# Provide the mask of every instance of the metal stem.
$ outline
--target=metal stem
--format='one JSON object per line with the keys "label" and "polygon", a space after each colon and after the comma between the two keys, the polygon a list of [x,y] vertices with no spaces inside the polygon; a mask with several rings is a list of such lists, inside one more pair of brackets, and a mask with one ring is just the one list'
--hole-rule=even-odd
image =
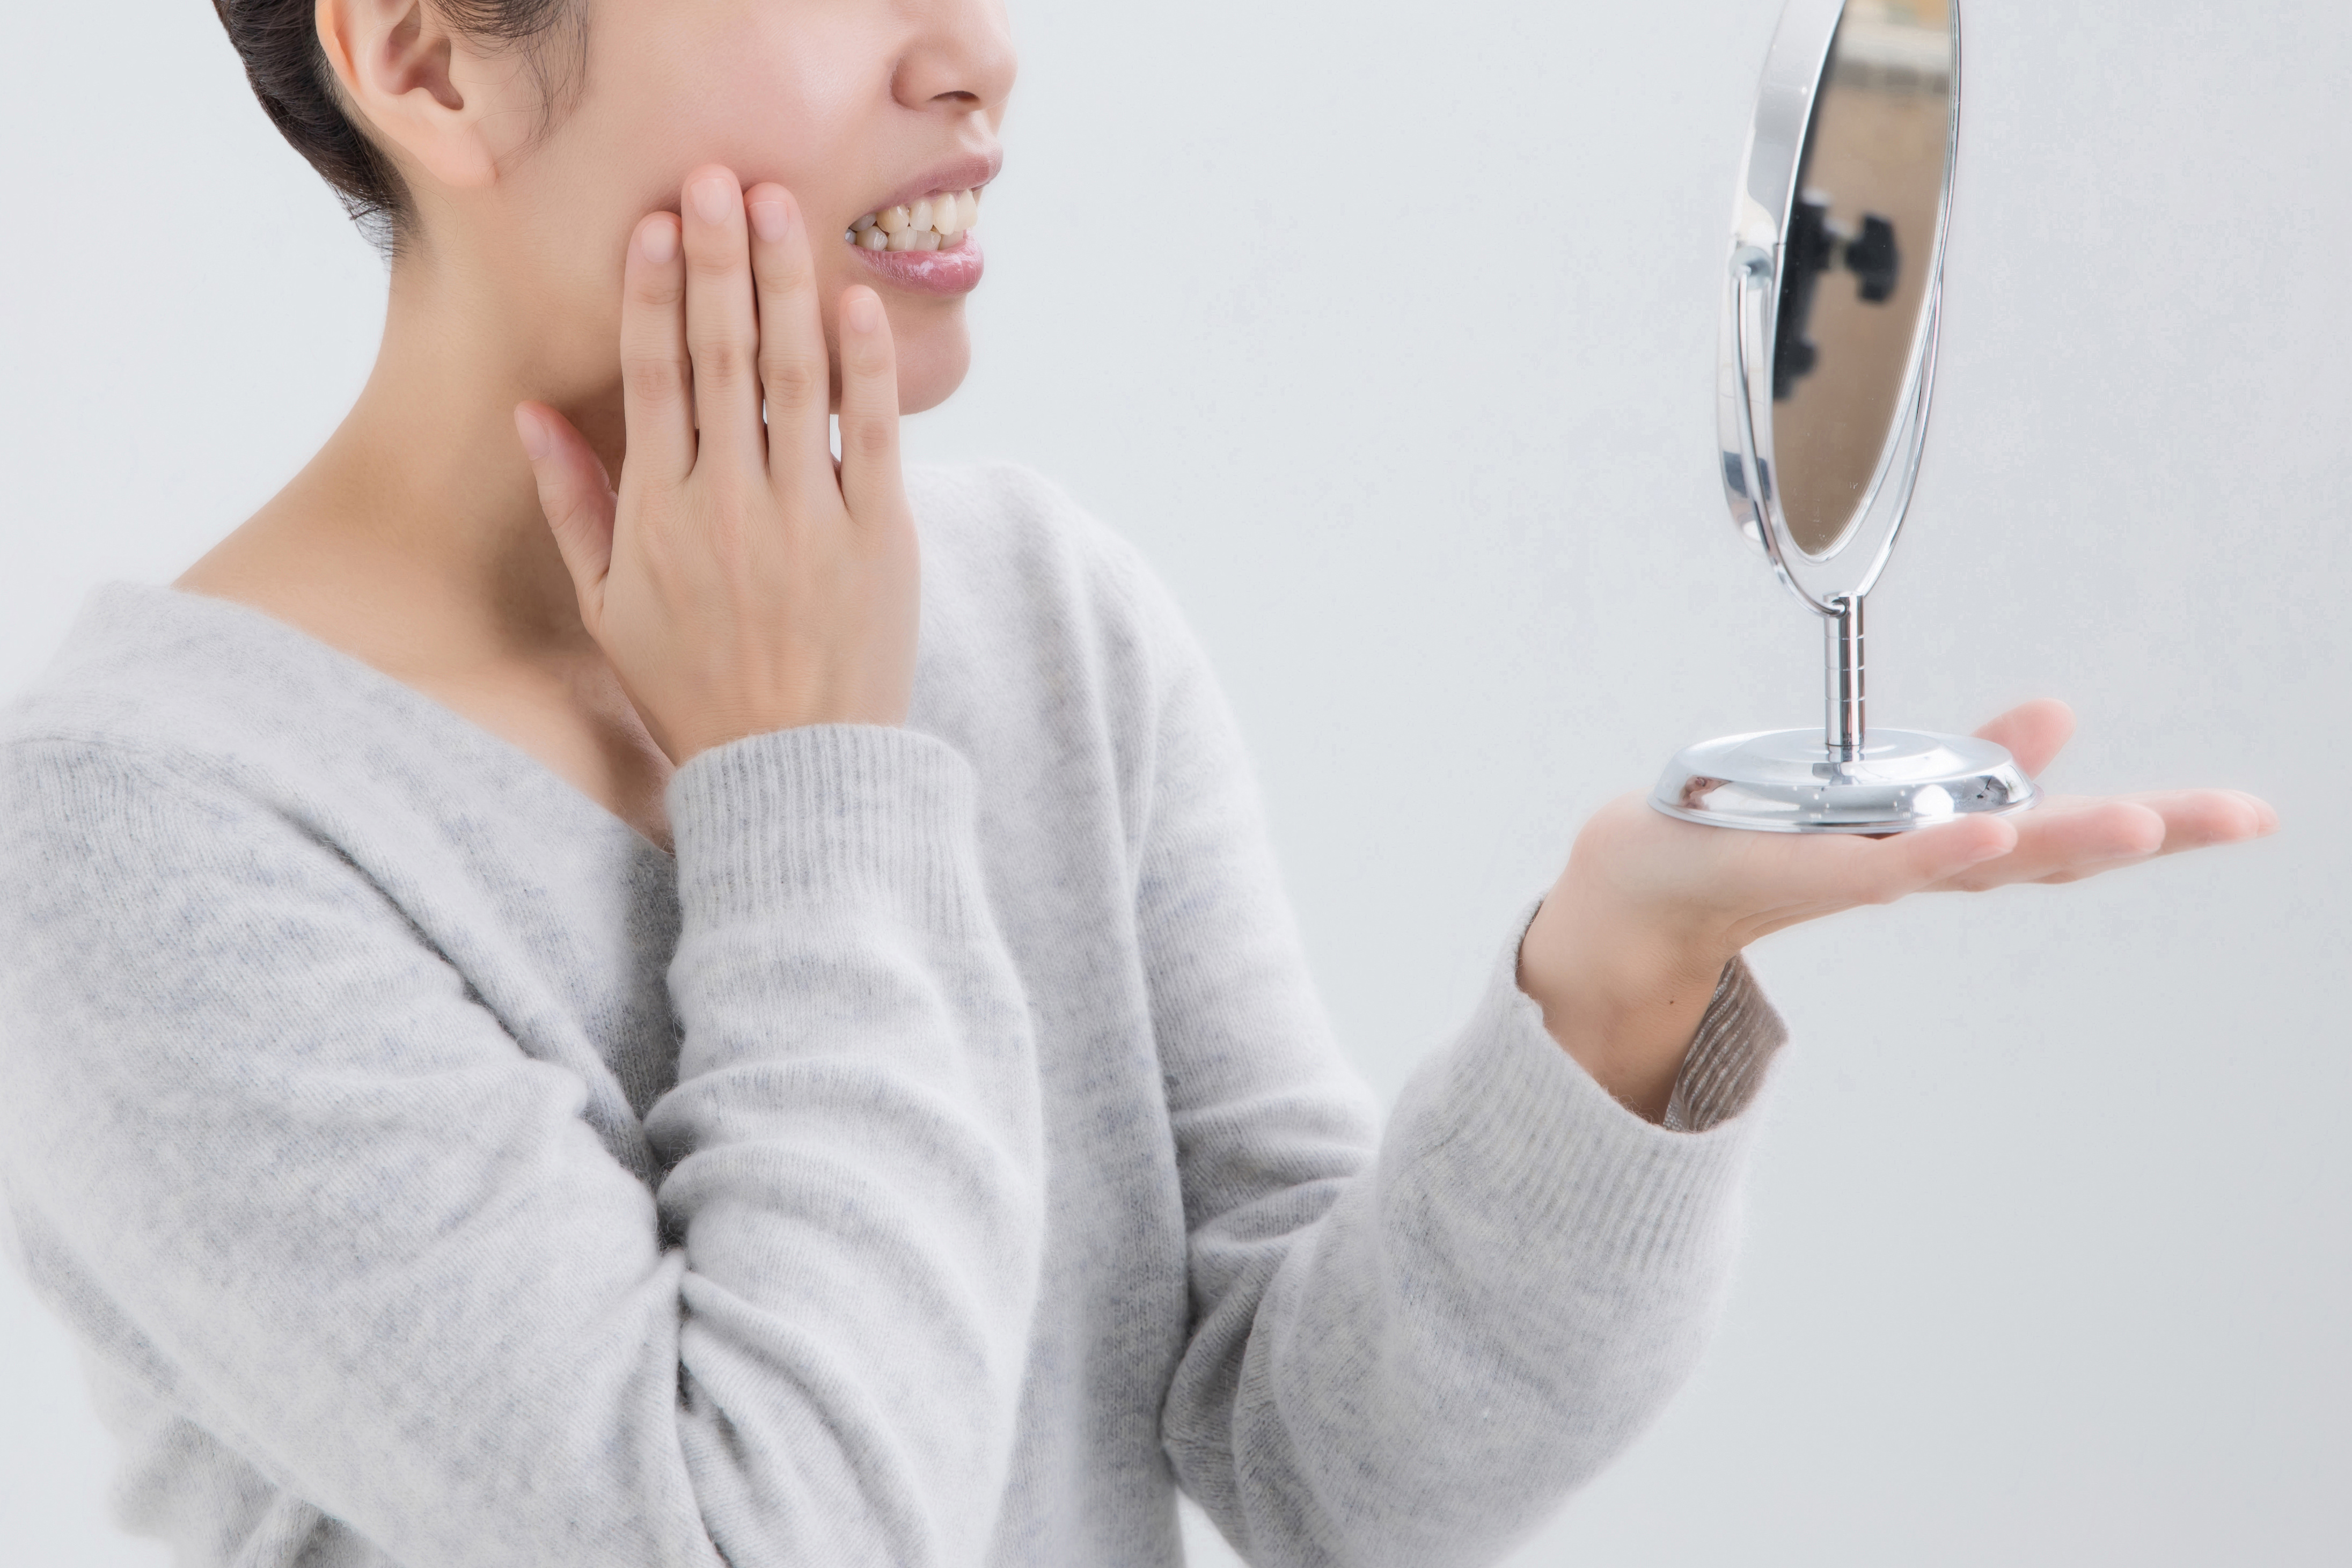
{"label": "metal stem", "polygon": [[1831,600],[1837,613],[1824,617],[1826,642],[1826,744],[1831,754],[1842,761],[1853,761],[1862,754],[1865,740],[1865,666],[1863,599],[1859,595]]}

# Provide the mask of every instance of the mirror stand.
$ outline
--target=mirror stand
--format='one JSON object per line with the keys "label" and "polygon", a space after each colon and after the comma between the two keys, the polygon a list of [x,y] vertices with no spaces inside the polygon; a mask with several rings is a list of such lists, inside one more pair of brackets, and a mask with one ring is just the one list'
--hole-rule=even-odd
{"label": "mirror stand", "polygon": [[1837,614],[1824,616],[1826,697],[1825,742],[1830,754],[1848,762],[1861,756],[1866,734],[1864,597],[1835,600]]}
{"label": "mirror stand", "polygon": [[1934,826],[1962,815],[2025,809],[2036,801],[2039,791],[2002,746],[1981,739],[1867,727],[1864,598],[1836,600],[1838,614],[1824,615],[1826,710],[1823,729],[1769,731],[1723,738],[1685,749],[1675,757],[1652,795],[1652,805],[1668,815],[1707,825],[1764,831],[1887,834]]}

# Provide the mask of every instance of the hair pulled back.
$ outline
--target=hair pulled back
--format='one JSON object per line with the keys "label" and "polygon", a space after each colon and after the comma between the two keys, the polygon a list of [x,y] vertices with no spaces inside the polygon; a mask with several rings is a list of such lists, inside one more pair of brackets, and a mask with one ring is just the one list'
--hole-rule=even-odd
{"label": "hair pulled back", "polygon": [[[346,112],[316,30],[315,0],[214,0],[215,8],[244,65],[248,80],[266,112],[287,141],[327,180],[362,231],[387,250],[395,247],[414,217],[408,193],[391,161]],[[584,0],[424,0],[459,35],[527,48],[544,90],[550,88],[538,47],[561,25],[577,28]]]}

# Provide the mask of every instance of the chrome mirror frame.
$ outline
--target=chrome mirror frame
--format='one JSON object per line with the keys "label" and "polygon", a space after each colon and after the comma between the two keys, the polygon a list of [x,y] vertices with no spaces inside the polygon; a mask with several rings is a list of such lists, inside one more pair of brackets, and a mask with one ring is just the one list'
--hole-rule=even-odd
{"label": "chrome mirror frame", "polygon": [[1789,0],[1769,52],[1742,164],[1722,316],[1717,409],[1720,470],[1732,519],[1790,590],[1824,621],[1826,721],[1821,731],[1784,731],[1728,737],[1679,752],[1651,795],[1652,805],[1667,815],[1716,826],[1778,832],[1889,833],[1914,830],[1972,813],[2001,814],[2031,808],[2039,792],[2001,746],[1979,739],[1866,728],[1863,603],[1886,565],[1916,488],[1926,437],[1940,323],[1940,298],[1958,138],[1960,5],[1951,0],[1948,110],[1941,186],[1918,319],[1890,430],[1871,479],[1845,529],[1825,552],[1811,554],[1801,546],[1782,509],[1774,460],[1773,386],[1789,234],[1818,100],[1830,73],[1847,0]]}

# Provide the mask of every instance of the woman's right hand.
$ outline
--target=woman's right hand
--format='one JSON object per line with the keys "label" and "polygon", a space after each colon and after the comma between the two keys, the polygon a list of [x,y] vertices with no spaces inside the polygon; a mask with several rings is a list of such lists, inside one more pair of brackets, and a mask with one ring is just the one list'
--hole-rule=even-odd
{"label": "woman's right hand", "polygon": [[678,216],[657,211],[636,226],[626,259],[621,347],[627,447],[617,495],[593,450],[566,418],[543,404],[523,403],[514,412],[546,516],[576,586],[583,622],[610,660],[652,736],[675,764],[747,735],[818,723],[901,724],[907,713],[915,660],[919,590],[919,550],[899,464],[895,363],[887,319],[872,289],[854,286],[839,300],[841,460],[833,459],[829,428],[833,382],[808,236],[796,202],[782,186],[766,183],[744,194],[730,170],[709,165],[687,176]]}

